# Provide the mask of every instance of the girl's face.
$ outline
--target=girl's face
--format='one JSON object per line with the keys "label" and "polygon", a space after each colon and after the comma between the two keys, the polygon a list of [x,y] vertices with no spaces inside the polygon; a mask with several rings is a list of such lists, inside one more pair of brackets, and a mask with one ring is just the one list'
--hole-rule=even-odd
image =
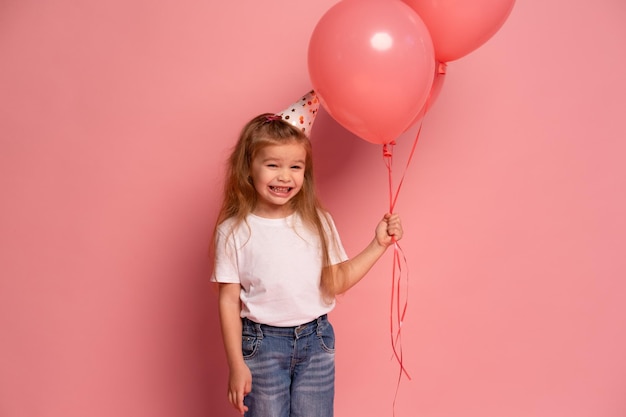
{"label": "girl's face", "polygon": [[279,218],[289,216],[292,212],[291,206],[287,204],[301,189],[303,184],[305,171],[306,151],[303,145],[294,142],[286,144],[266,146],[258,151],[251,165],[251,176],[258,198],[253,213],[259,216],[269,218]]}

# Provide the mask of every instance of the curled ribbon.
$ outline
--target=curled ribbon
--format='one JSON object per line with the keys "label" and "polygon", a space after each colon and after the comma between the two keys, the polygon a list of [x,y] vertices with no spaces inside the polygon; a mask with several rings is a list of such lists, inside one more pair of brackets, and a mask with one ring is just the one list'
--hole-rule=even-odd
{"label": "curled ribbon", "polygon": [[[391,343],[393,354],[400,367],[393,404],[394,414],[395,417],[395,404],[403,374],[411,381],[411,378],[403,363],[402,340],[402,328],[408,305],[408,268],[406,257],[401,247],[398,242],[394,242],[394,247],[391,296],[390,309],[390,327]],[[393,183],[393,147],[396,143],[393,141],[383,145],[383,159],[388,171],[389,195],[389,212],[393,213],[404,179],[406,173],[413,157],[422,127],[421,122],[415,139],[404,171],[394,194]],[[402,297],[402,288],[406,288],[406,295]],[[405,273],[403,274],[402,264],[407,266]]]}

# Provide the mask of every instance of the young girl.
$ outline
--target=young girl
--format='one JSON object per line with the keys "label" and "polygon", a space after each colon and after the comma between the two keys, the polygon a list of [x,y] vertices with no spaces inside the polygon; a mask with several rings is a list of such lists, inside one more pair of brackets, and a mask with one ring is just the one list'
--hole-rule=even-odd
{"label": "young girl", "polygon": [[403,235],[398,215],[386,214],[375,228],[375,237],[361,253],[348,261],[330,214],[322,209],[315,193],[310,140],[303,131],[274,114],[263,114],[254,118],[245,126],[229,159],[223,201],[214,236],[215,264],[212,281],[219,283],[219,308],[222,333],[230,373],[228,385],[228,399],[237,410],[248,417],[331,417],[333,413],[334,385],[334,332],[327,315],[335,305],[334,298],[360,281],[391,244]]}

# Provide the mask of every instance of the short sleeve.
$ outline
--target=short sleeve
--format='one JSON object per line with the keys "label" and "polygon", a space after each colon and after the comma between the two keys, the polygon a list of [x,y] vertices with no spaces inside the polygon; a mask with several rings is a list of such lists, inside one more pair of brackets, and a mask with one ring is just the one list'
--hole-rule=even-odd
{"label": "short sleeve", "polygon": [[212,282],[225,283],[240,283],[237,254],[235,247],[235,233],[229,232],[223,223],[218,227],[215,240],[215,261],[213,273],[211,279]]}
{"label": "short sleeve", "polygon": [[329,255],[331,266],[348,260],[348,257],[343,246],[338,232],[333,219],[329,213],[325,213],[324,217],[327,221],[325,223],[325,229],[328,237],[329,251]]}

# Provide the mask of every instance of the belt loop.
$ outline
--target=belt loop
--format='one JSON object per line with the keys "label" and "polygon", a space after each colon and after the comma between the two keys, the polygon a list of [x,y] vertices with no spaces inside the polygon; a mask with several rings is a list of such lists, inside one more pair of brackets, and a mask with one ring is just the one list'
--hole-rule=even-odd
{"label": "belt loop", "polygon": [[254,323],[255,329],[256,329],[256,333],[258,338],[261,339],[263,338],[263,332],[261,326],[262,325],[258,323]]}
{"label": "belt loop", "polygon": [[320,328],[322,323],[326,317],[326,315],[322,315],[317,318],[316,334],[319,336],[321,335],[321,330]]}

